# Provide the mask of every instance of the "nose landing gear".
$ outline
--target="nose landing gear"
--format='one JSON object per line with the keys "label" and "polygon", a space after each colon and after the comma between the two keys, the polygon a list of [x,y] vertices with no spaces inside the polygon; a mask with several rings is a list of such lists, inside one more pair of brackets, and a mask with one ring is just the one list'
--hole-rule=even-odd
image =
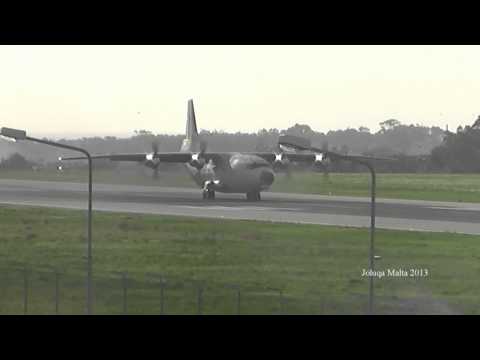
{"label": "nose landing gear", "polygon": [[247,194],[246,192],[247,201],[260,201],[261,199],[260,192],[248,192]]}
{"label": "nose landing gear", "polygon": [[215,198],[215,192],[212,188],[214,184],[214,182],[210,181],[206,181],[202,192],[203,199],[212,200],[216,199]]}
{"label": "nose landing gear", "polygon": [[203,190],[202,193],[203,199],[212,200],[216,199],[215,198],[215,191],[207,189],[205,190]]}

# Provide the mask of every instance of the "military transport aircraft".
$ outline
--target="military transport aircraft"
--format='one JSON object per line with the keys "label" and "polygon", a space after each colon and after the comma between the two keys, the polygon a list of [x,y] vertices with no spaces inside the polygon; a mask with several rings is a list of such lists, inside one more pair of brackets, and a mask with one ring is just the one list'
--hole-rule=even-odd
{"label": "military transport aircraft", "polygon": [[[193,100],[188,100],[188,108],[186,130],[186,135],[179,152],[158,152],[155,146],[152,153],[96,155],[91,159],[108,159],[112,161],[128,161],[141,163],[155,170],[161,162],[174,163],[183,163],[197,185],[202,189],[203,199],[214,199],[216,191],[226,193],[245,193],[247,200],[254,201],[260,200],[260,192],[268,189],[274,181],[275,176],[274,169],[278,167],[286,167],[291,162],[301,162],[314,165],[321,165],[329,158],[334,158],[337,154],[309,147],[309,143],[307,139],[296,138],[293,142],[289,142],[286,135],[283,144],[279,141],[281,151],[277,152],[256,152],[240,153],[236,152],[228,153],[206,152],[206,143],[202,141],[198,133],[194,109]],[[66,157],[58,160],[75,160],[86,159],[85,157]],[[293,143],[295,148],[289,147]],[[367,158],[360,155],[359,158]],[[300,148],[301,152],[295,151]]]}

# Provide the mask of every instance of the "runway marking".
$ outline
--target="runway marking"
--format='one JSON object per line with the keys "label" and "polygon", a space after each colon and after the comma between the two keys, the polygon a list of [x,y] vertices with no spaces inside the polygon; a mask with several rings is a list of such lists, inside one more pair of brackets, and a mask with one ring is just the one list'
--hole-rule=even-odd
{"label": "runway marking", "polygon": [[464,211],[480,211],[480,208],[476,208],[470,207],[471,208],[465,207],[457,207],[439,206],[429,206],[426,208],[432,209],[445,210]]}
{"label": "runway marking", "polygon": [[259,211],[272,210],[282,210],[295,211],[302,210],[298,208],[287,208],[281,207],[283,208],[265,207],[251,207],[245,206],[241,207],[225,206],[202,206],[180,205],[173,205],[171,206],[182,208],[200,209],[205,210],[205,209],[210,210],[233,210],[238,211],[251,210],[255,211],[255,210]]}

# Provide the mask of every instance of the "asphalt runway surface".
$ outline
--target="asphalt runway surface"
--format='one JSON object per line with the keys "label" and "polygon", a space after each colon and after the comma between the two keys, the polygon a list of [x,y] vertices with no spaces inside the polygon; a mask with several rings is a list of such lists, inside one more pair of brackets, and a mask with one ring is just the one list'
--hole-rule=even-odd
{"label": "asphalt runway surface", "polygon": [[[263,192],[261,202],[247,202],[244,194],[225,194],[216,192],[216,200],[203,200],[200,189],[122,185],[94,184],[93,209],[100,211],[105,211],[189,216],[232,219],[246,219],[268,221],[363,227],[370,227],[370,198],[365,198]],[[480,235],[480,204],[386,199],[377,199],[376,206],[376,228],[407,230],[462,233]],[[6,204],[40,206],[79,209],[86,209],[87,201],[87,184],[75,183],[19,180],[0,180],[0,203]]]}

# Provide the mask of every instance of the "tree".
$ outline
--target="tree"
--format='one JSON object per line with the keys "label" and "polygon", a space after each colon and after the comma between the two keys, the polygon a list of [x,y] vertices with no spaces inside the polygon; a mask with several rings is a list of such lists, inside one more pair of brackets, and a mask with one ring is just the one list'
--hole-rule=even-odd
{"label": "tree", "polygon": [[394,128],[402,124],[399,121],[395,119],[390,119],[379,123],[379,124],[381,128],[381,132],[385,132]]}
{"label": "tree", "polygon": [[476,129],[480,128],[480,115],[479,115],[476,120],[472,126],[472,128],[476,128]]}
{"label": "tree", "polygon": [[288,128],[285,132],[285,134],[297,136],[310,138],[315,135],[315,132],[308,125],[300,124],[296,123],[293,127]]}
{"label": "tree", "polygon": [[27,169],[31,168],[34,164],[35,163],[26,160],[23,156],[18,153],[13,153],[9,158],[2,160],[1,165],[2,168],[11,169]]}
{"label": "tree", "polygon": [[148,136],[152,135],[152,132],[147,130],[142,129],[140,130],[134,130],[134,132],[136,135],[137,136],[144,136],[148,135]]}

